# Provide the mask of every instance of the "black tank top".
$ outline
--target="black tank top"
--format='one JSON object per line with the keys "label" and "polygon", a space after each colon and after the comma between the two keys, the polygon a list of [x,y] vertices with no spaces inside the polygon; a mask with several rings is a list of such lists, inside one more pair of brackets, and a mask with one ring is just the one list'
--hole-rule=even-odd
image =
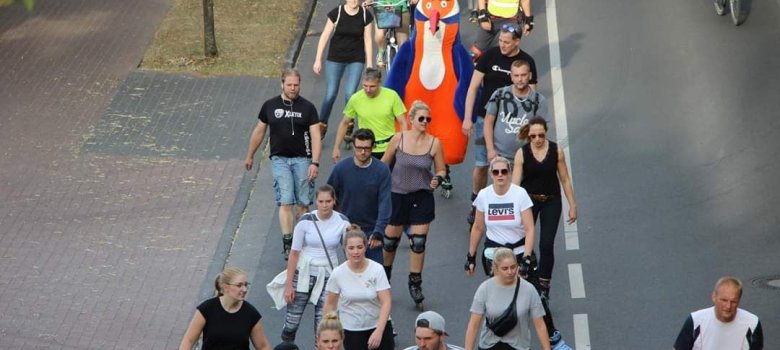
{"label": "black tank top", "polygon": [[536,159],[532,153],[530,142],[522,146],[523,156],[523,177],[520,185],[530,194],[560,195],[560,186],[557,172],[558,148],[556,142],[548,141],[549,144],[547,153],[541,162]]}

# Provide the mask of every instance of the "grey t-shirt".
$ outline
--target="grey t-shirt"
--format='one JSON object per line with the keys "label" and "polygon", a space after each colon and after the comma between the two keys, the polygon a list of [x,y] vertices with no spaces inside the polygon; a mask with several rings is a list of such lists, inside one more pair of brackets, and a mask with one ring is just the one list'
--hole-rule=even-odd
{"label": "grey t-shirt", "polygon": [[534,117],[533,108],[536,101],[536,97],[538,94],[538,104],[536,112],[536,116],[540,116],[550,123],[548,104],[547,100],[543,95],[532,90],[526,98],[521,98],[514,95],[512,89],[512,84],[504,87],[497,89],[490,98],[486,106],[486,113],[495,116],[494,135],[494,144],[497,154],[510,160],[514,159],[515,153],[522,146],[517,139],[517,135],[521,127],[529,122],[532,117]]}
{"label": "grey t-shirt", "polygon": [[512,301],[515,286],[502,286],[497,283],[494,278],[490,278],[481,284],[475,294],[471,308],[472,313],[484,315],[478,343],[479,348],[490,348],[500,341],[506,343],[515,349],[522,350],[530,350],[532,320],[545,315],[541,300],[534,287],[528,282],[521,279],[516,303],[518,315],[518,322],[515,328],[502,337],[498,337],[489,329],[485,325],[484,318],[492,319],[500,316]]}

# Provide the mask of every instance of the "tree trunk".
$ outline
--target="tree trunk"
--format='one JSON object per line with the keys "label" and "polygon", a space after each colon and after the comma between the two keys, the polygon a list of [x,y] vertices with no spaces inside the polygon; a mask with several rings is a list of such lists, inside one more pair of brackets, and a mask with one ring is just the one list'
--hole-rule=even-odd
{"label": "tree trunk", "polygon": [[206,57],[214,57],[218,56],[218,50],[216,42],[214,21],[213,0],[203,0],[203,7],[204,29],[204,51]]}

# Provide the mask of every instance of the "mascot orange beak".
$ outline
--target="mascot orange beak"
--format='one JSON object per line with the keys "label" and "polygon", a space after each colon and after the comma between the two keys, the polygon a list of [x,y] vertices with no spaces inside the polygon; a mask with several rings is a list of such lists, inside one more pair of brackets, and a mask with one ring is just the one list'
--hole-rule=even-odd
{"label": "mascot orange beak", "polygon": [[438,24],[440,17],[438,10],[433,10],[429,17],[430,24],[430,28],[431,33],[435,35],[435,34],[438,29]]}

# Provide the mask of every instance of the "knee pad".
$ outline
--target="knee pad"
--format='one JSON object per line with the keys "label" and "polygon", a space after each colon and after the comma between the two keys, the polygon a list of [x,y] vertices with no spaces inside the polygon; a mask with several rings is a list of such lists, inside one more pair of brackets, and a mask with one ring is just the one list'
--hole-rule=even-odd
{"label": "knee pad", "polygon": [[394,252],[397,250],[399,243],[400,237],[390,237],[385,234],[383,236],[383,247],[384,251],[389,252]]}
{"label": "knee pad", "polygon": [[410,238],[410,245],[412,252],[419,254],[424,253],[427,239],[427,234],[412,234]]}

